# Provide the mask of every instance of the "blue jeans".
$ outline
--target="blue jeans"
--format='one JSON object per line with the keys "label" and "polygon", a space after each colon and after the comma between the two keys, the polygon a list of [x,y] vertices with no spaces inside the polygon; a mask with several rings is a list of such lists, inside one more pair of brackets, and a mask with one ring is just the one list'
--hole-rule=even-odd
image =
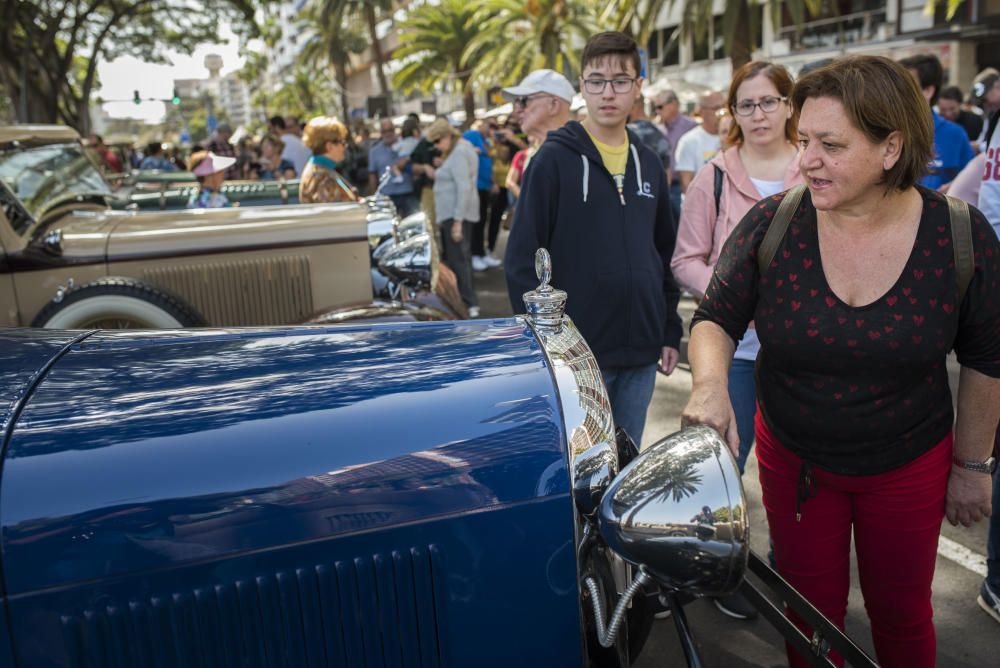
{"label": "blue jeans", "polygon": [[743,359],[734,358],[728,375],[729,393],[736,419],[739,438],[739,450],[737,461],[741,475],[742,474],[754,440],[754,419],[756,408],[756,399],[754,377],[755,361]]}
{"label": "blue jeans", "polygon": [[627,367],[610,367],[601,371],[607,389],[616,427],[623,427],[637,445],[641,445],[641,440],[645,424],[647,410],[654,390],[657,364],[653,363],[648,365]]}
{"label": "blue jeans", "polygon": [[989,520],[989,528],[987,546],[987,582],[991,590],[995,593],[1000,593],[1000,472],[995,472],[993,478],[992,503],[992,514]]}
{"label": "blue jeans", "polygon": [[417,196],[411,193],[396,195],[389,195],[390,200],[392,201],[396,208],[401,219],[419,211],[420,202]]}
{"label": "blue jeans", "polygon": [[682,199],[682,194],[679,180],[670,184],[670,201],[675,235],[678,230]]}

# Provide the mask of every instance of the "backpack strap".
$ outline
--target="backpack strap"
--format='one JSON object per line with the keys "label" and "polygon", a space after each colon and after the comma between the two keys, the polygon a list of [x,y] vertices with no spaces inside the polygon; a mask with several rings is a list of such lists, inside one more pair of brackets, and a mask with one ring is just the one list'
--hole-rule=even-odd
{"label": "backpack strap", "polygon": [[713,165],[714,169],[714,198],[716,214],[716,219],[718,217],[720,209],[721,197],[724,181],[724,173],[718,165]]}
{"label": "backpack strap", "polygon": [[763,275],[773,260],[779,246],[784,237],[793,214],[798,208],[806,188],[805,184],[798,184],[787,191],[770,224],[759,247],[757,257],[759,274]]}
{"label": "backpack strap", "polygon": [[958,289],[958,305],[962,302],[972,278],[974,270],[974,259],[972,243],[970,211],[967,202],[951,196],[946,196],[948,203],[956,276],[956,282]]}

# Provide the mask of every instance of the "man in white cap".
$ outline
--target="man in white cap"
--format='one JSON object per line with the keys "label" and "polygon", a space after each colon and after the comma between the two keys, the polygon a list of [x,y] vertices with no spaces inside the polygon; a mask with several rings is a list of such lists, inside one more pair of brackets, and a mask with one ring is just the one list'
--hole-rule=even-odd
{"label": "man in white cap", "polygon": [[543,142],[549,132],[563,127],[570,118],[570,105],[575,94],[573,86],[564,75],[549,69],[540,69],[530,73],[516,86],[502,89],[502,97],[512,104],[515,118],[525,133],[539,143]]}

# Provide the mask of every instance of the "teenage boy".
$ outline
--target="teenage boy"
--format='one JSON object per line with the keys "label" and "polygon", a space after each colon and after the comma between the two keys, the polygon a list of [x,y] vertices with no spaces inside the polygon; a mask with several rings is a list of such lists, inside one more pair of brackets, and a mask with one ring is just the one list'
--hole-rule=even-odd
{"label": "teenage boy", "polygon": [[589,39],[582,54],[581,90],[588,109],[584,123],[573,121],[548,134],[526,171],[505,258],[509,296],[515,312],[524,312],[522,294],[538,286],[533,264],[536,249],[546,247],[552,255],[552,284],[568,293],[567,311],[593,350],[607,386],[615,421],[640,443],[657,370],[669,375],[676,368],[682,326],[676,309],[680,293],[669,270],[675,237],[665,172],[659,158],[626,129],[628,115],[641,91],[639,52],[633,39],[619,32],[603,32]]}

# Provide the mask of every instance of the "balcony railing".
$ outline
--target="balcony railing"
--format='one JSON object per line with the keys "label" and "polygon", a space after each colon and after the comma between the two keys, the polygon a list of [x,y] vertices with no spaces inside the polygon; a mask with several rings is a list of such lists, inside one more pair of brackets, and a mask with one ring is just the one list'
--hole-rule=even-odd
{"label": "balcony railing", "polygon": [[777,39],[787,39],[792,51],[835,48],[884,39],[884,29],[886,18],[885,9],[875,9],[806,22],[800,26],[787,26],[779,29]]}

